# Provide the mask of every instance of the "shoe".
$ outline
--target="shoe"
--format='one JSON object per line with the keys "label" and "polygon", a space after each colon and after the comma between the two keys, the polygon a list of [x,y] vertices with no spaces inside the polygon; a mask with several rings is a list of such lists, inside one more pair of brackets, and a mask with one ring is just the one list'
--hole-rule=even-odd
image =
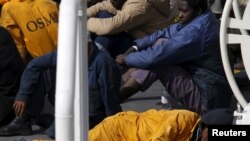
{"label": "shoe", "polygon": [[15,115],[14,110],[12,110],[5,116],[4,117],[0,122],[0,127],[2,127],[6,125],[12,121],[13,119],[14,121]]}
{"label": "shoe", "polygon": [[7,125],[1,128],[0,129],[0,136],[6,136],[23,135],[30,135],[32,132],[31,122],[29,118],[21,117],[15,117],[13,121]]}
{"label": "shoe", "polygon": [[163,104],[162,103],[162,108],[168,110],[172,110],[173,109],[171,103],[167,102],[169,103]]}
{"label": "shoe", "polygon": [[174,98],[168,94],[162,94],[162,99],[165,99],[164,102],[162,100],[162,108],[165,109],[169,110],[176,109],[187,109],[187,107],[186,107]]}
{"label": "shoe", "polygon": [[39,116],[36,120],[36,124],[43,128],[49,128],[50,126],[54,121],[54,115],[45,113],[44,113],[40,115]]}
{"label": "shoe", "polygon": [[[12,112],[14,111],[12,109],[13,101],[10,100],[10,99],[3,96],[0,96],[0,124],[5,124],[4,123],[4,119],[5,120],[7,115]],[[1,126],[3,125],[0,125]]]}
{"label": "shoe", "polygon": [[50,138],[55,139],[55,120],[46,131],[45,129],[45,132],[48,136]]}

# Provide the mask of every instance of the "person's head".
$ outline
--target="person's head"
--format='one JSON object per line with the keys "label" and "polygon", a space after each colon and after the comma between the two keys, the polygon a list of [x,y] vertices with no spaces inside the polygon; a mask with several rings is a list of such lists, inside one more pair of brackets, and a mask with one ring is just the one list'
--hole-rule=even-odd
{"label": "person's head", "polygon": [[115,8],[119,10],[122,9],[123,6],[126,1],[127,0],[110,0],[110,1]]}
{"label": "person's head", "polygon": [[178,7],[179,11],[179,22],[182,23],[187,23],[194,19],[194,18],[198,16],[208,9],[208,5],[206,0],[180,0],[179,3]]}
{"label": "person's head", "polygon": [[211,125],[231,125],[233,124],[234,114],[233,116],[234,110],[230,109],[222,108],[218,109],[215,109],[205,114],[201,117],[201,122],[200,120],[201,126],[201,136],[200,141],[208,141],[208,127]]}

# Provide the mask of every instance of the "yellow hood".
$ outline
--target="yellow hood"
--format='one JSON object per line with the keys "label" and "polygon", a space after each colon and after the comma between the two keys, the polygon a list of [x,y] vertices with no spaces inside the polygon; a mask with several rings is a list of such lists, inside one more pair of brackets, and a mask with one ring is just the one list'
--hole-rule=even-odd
{"label": "yellow hood", "polygon": [[[2,5],[7,2],[10,1],[11,1],[11,0],[0,0],[0,5]],[[15,0],[16,1],[22,2],[23,1],[28,1],[26,0]],[[29,1],[33,1],[35,0],[31,0]],[[12,0],[12,1],[15,1],[13,0]]]}
{"label": "yellow hood", "polygon": [[0,0],[0,5],[3,5],[6,1],[7,0]]}

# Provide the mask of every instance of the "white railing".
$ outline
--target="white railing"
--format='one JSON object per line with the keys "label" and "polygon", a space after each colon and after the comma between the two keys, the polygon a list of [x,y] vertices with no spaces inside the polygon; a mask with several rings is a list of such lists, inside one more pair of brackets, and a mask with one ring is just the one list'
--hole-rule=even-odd
{"label": "white railing", "polygon": [[[249,1],[245,9],[244,13],[241,13],[240,9],[239,8],[238,0],[227,0],[224,8],[221,20],[220,38],[221,42],[220,41],[221,49],[222,59],[226,75],[228,79],[229,83],[236,98],[240,105],[243,109],[242,113],[238,112],[234,112],[236,117],[240,117],[237,123],[235,124],[250,124],[250,106],[249,104],[243,96],[234,78],[233,72],[232,72],[228,55],[228,44],[240,44],[241,49],[242,57],[247,75],[250,76],[250,36],[249,36],[247,31],[245,30],[250,30],[250,3]],[[239,29],[241,32],[241,34],[236,34],[228,33],[228,28]],[[234,13],[235,17],[230,17],[230,12]]]}
{"label": "white railing", "polygon": [[86,5],[87,1],[79,0],[62,0],[60,5],[59,18],[58,48],[57,61],[56,95],[55,113],[56,121],[56,141],[88,141],[88,93],[87,60],[87,54],[86,15]]}

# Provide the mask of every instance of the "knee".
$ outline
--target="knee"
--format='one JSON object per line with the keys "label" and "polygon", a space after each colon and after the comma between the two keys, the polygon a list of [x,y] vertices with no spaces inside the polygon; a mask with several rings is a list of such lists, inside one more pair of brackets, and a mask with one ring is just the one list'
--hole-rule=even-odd
{"label": "knee", "polygon": [[99,49],[104,49],[108,51],[110,50],[108,49],[112,46],[113,42],[112,37],[110,36],[96,36],[96,39],[95,37],[94,41]]}

